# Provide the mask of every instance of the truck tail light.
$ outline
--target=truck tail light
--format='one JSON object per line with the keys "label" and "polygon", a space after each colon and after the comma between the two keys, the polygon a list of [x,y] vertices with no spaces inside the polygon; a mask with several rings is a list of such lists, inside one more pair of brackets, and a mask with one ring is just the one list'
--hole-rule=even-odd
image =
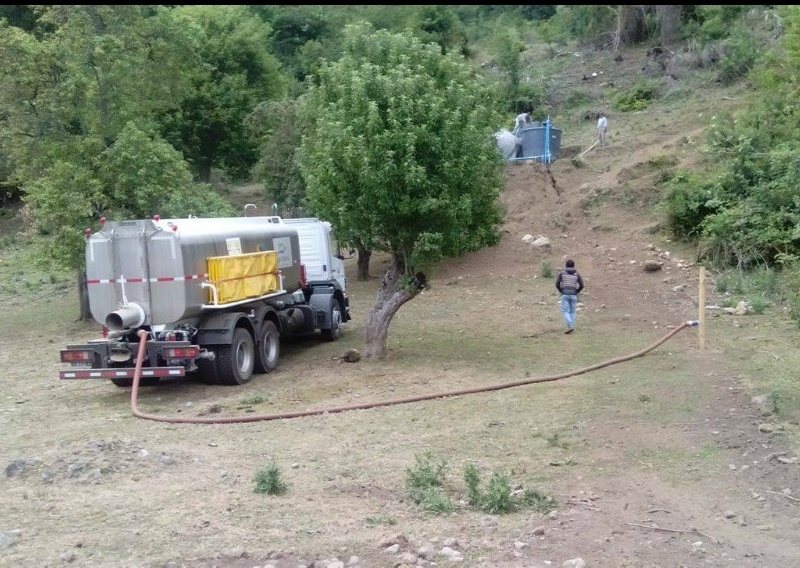
{"label": "truck tail light", "polygon": [[168,347],[163,349],[162,352],[163,357],[167,359],[195,359],[199,352],[198,346],[183,346],[181,347]]}
{"label": "truck tail light", "polygon": [[83,363],[92,362],[94,354],[92,350],[60,350],[60,357],[62,363]]}

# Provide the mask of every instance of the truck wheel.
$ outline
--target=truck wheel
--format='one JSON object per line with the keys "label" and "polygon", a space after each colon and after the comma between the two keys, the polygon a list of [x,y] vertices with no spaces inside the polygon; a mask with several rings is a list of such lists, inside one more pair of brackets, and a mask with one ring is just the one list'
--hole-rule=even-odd
{"label": "truck wheel", "polygon": [[261,330],[256,352],[255,372],[260,373],[268,373],[272,371],[277,367],[280,350],[280,334],[274,322],[266,320],[262,323]]}
{"label": "truck wheel", "polygon": [[342,317],[340,307],[338,300],[334,300],[331,308],[330,317],[331,324],[329,329],[321,329],[322,338],[326,341],[336,341],[341,335],[341,327]]}
{"label": "truck wheel", "polygon": [[232,344],[219,346],[217,353],[217,367],[220,383],[230,385],[243,385],[251,380],[255,362],[255,349],[252,335],[245,329],[240,327],[235,329]]}
{"label": "truck wheel", "polygon": [[[218,384],[220,381],[217,369],[216,360],[201,360],[197,361],[198,369],[196,373],[196,378],[201,382],[205,384]],[[215,354],[219,352],[218,349],[215,349]]]}

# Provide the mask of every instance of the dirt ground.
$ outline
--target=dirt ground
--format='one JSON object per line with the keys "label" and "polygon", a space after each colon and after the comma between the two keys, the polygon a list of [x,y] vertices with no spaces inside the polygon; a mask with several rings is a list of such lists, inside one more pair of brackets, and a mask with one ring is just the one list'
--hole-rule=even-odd
{"label": "dirt ground", "polygon": [[[533,385],[364,410],[236,424],[176,424],[133,417],[127,390],[102,382],[58,381],[58,349],[94,336],[97,326],[77,322],[74,289],[21,307],[6,299],[0,339],[4,476],[0,476],[0,566],[182,567],[186,568],[458,566],[495,568],[563,566],[660,568],[800,566],[800,462],[796,440],[760,396],[758,376],[781,372],[797,342],[796,330],[778,314],[740,316],[707,314],[705,330],[682,329],[662,345],[637,358],[575,376]],[[360,348],[364,313],[374,299],[376,282],[351,282],[353,321],[333,345],[311,340],[285,346],[279,370],[242,387],[219,387],[190,382],[165,383],[139,392],[141,410],[161,416],[264,416],[467,389],[564,374],[647,349],[688,320],[697,320],[700,272],[693,250],[664,238],[649,202],[661,164],[688,165],[697,159],[696,115],[712,111],[715,101],[699,101],[696,114],[648,130],[654,115],[613,116],[609,146],[588,151],[578,166],[565,158],[550,164],[512,163],[502,199],[508,211],[502,244],[446,263],[431,275],[431,288],[400,311],[390,331],[390,358],[384,362],[345,363],[337,358],[347,348]],[[469,462],[485,473],[504,470],[517,484],[533,484],[553,497],[556,506],[549,514],[525,510],[505,515],[483,514],[464,505],[460,469]],[[403,493],[404,474],[425,451],[448,462],[456,509],[452,514],[432,515],[418,509]],[[542,262],[559,269],[571,257],[587,282],[575,334],[564,335],[552,279],[541,275]],[[278,465],[290,489],[283,497],[255,494],[252,475],[271,461]],[[565,147],[589,148],[594,130],[588,121],[583,132],[567,132]],[[551,246],[538,249],[522,240],[527,235],[548,237]],[[719,303],[708,273],[706,305]],[[660,263],[655,272],[644,270],[646,260]],[[371,269],[377,277],[383,265],[379,256]]]}

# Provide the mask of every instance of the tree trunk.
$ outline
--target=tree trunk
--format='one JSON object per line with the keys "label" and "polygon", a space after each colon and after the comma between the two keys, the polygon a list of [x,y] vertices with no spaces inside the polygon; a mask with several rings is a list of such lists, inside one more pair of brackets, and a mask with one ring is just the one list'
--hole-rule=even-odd
{"label": "tree trunk", "polygon": [[360,281],[366,281],[370,279],[369,267],[372,251],[367,249],[360,243],[356,245],[358,250],[357,271],[357,279]]}
{"label": "tree trunk", "polygon": [[379,289],[375,306],[368,311],[366,317],[364,350],[362,355],[366,359],[385,359],[388,353],[387,346],[388,329],[393,318],[402,305],[414,298],[416,294],[400,287],[401,280],[405,274],[405,263],[401,255],[394,253],[390,266]]}
{"label": "tree trunk", "polygon": [[79,301],[79,321],[87,321],[91,319],[91,313],[89,303],[87,279],[85,270],[79,268],[77,278]]}
{"label": "tree trunk", "polygon": [[615,50],[621,45],[631,45],[643,40],[645,35],[645,6],[637,5],[620,5],[618,9],[617,26],[615,41]]}
{"label": "tree trunk", "polygon": [[682,5],[656,5],[656,11],[657,19],[659,23],[661,44],[665,47],[673,46],[680,40],[681,26],[681,19]]}

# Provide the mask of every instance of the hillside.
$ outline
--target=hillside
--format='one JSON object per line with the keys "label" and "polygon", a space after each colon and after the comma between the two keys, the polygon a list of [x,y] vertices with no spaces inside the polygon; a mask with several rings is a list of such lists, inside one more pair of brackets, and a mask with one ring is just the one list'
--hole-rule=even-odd
{"label": "hillside", "polygon": [[[559,78],[558,98],[573,90],[587,90],[594,99],[553,117],[567,154],[576,155],[594,143],[594,112],[605,110],[610,118],[609,146],[590,150],[578,161],[510,164],[502,198],[506,213],[501,244],[445,263],[431,275],[429,288],[401,309],[391,327],[388,361],[343,363],[341,353],[362,347],[365,314],[375,300],[376,282],[357,282],[354,260],[348,261],[353,317],[337,343],[302,342],[282,346],[280,369],[235,389],[192,382],[168,382],[138,392],[143,410],[163,416],[253,416],[398,399],[563,375],[564,380],[350,412],[231,425],[178,425],[138,419],[130,413],[130,392],[99,381],[57,381],[59,347],[97,336],[96,324],[76,322],[77,302],[73,281],[30,277],[6,248],[14,273],[1,267],[3,319],[0,335],[5,401],[0,410],[0,426],[7,435],[0,507],[6,513],[0,531],[0,567],[73,565],[92,567],[249,568],[462,566],[466,568],[543,568],[547,566],[665,568],[799,566],[798,514],[800,459],[793,425],[782,423],[775,409],[783,402],[772,382],[798,366],[795,329],[778,314],[710,317],[707,349],[699,349],[696,329],[685,330],[645,357],[572,377],[569,372],[645,349],[684,321],[697,318],[699,271],[694,248],[670,241],[659,227],[657,179],[678,168],[702,167],[699,151],[708,117],[722,109],[736,111],[746,100],[746,86],[720,88],[708,75],[676,75],[675,84],[645,111],[621,114],[610,107],[611,87],[582,80],[596,70],[616,84],[632,84],[649,60],[646,50],[630,50],[617,62],[611,54],[586,55]],[[488,478],[491,471],[508,473],[515,489],[532,486],[553,498],[548,510],[523,509],[501,516],[466,506],[461,471],[470,463]],[[407,472],[426,451],[448,463],[452,511],[439,515],[420,509],[403,490]],[[586,282],[576,333],[564,336],[552,278],[542,275],[543,262],[558,270],[572,257]],[[290,489],[283,497],[254,493],[253,475],[268,463],[277,463]],[[547,236],[551,247],[538,249],[522,241],[526,235]],[[721,301],[708,274],[707,305]],[[377,256],[372,275],[380,279],[387,259]],[[662,263],[658,271],[643,270],[648,259]],[[255,201],[259,196],[249,187],[239,198]]]}

